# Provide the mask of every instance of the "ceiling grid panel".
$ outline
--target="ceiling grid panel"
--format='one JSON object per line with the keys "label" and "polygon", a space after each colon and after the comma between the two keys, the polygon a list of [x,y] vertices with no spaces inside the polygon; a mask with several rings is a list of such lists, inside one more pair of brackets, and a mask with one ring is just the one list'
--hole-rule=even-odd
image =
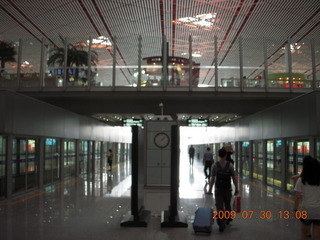
{"label": "ceiling grid panel", "polygon": [[[221,58],[220,64],[220,66],[227,57],[229,54],[229,62],[227,58],[226,63],[236,64],[238,65],[239,54],[238,49],[238,40],[243,30],[246,26],[247,21],[250,19],[252,13],[253,13],[256,6],[258,2],[258,0],[255,0],[251,5],[249,9],[246,6],[246,14],[244,18],[242,18],[242,22],[240,26],[235,28],[237,29],[236,33],[233,37],[232,41],[228,45],[227,51],[226,52],[222,59]],[[232,50],[231,50],[233,47],[234,46],[235,46],[232,52]],[[236,61],[234,60],[237,59]]]}
{"label": "ceiling grid panel", "polygon": [[164,2],[164,34],[166,35],[166,39],[168,43],[169,41],[169,50],[168,48],[169,54],[171,51],[171,46],[172,36],[171,31],[172,33],[172,27],[171,22],[172,24],[172,0],[163,0]]}
{"label": "ceiling grid panel", "polygon": [[[93,23],[92,24],[95,29],[96,27],[96,34],[92,36],[91,37],[95,38],[99,36],[104,36],[110,38],[109,36],[104,35],[105,29],[104,31],[104,27],[98,12],[97,11],[95,5],[96,4],[95,1],[89,1],[81,0],[82,4],[84,5],[85,9],[89,15]],[[80,0],[79,1],[80,3]]]}
{"label": "ceiling grid panel", "polygon": [[4,6],[0,4],[0,23],[1,21],[0,28],[0,39],[3,40],[10,42],[17,42],[23,35],[23,38],[30,38],[32,35],[32,33],[22,26],[15,19],[13,15],[9,12],[8,12],[7,8],[4,8]]}
{"label": "ceiling grid panel", "polygon": [[[14,30],[20,29],[18,31],[22,29],[27,33],[27,36],[24,38],[27,39],[35,39],[39,42],[41,42],[41,37],[39,37],[39,35],[38,30],[35,34],[33,31],[34,29],[32,25],[22,16],[16,10],[12,5],[6,5],[6,8],[2,7],[3,6],[0,7],[6,15],[10,17],[10,19],[16,23],[18,27],[15,29]],[[14,29],[9,29],[9,31],[13,30]]]}
{"label": "ceiling grid panel", "polygon": [[162,40],[161,35],[162,35],[161,28],[161,20],[159,12],[160,12],[160,5],[158,0],[149,0],[151,1],[146,0],[147,5],[150,10],[146,25],[147,25],[147,31],[146,33],[142,35],[142,49],[143,57],[157,56],[161,55],[161,44]]}
{"label": "ceiling grid panel", "polygon": [[[227,51],[227,47],[224,45],[230,45],[226,43],[228,43],[229,35],[233,30],[232,31],[235,22],[236,22],[238,15],[241,10],[243,4],[243,0],[236,2],[231,1],[227,1],[228,6],[225,6],[225,9],[230,10],[232,11],[228,11],[229,15],[229,18],[228,17],[225,19],[229,19],[229,20],[228,25],[225,29],[227,29],[224,33],[224,35],[221,41],[218,45],[219,63],[224,56]],[[207,81],[210,82],[212,79],[213,75],[211,73],[211,77],[212,76],[210,80],[207,80],[208,75],[211,70],[209,69],[206,74],[203,80],[203,83]],[[214,62],[214,57],[210,65],[213,66]]]}

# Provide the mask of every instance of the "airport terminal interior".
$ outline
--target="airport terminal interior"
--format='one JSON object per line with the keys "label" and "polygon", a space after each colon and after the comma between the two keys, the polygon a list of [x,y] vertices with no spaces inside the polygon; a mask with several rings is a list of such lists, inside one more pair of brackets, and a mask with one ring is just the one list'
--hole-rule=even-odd
{"label": "airport terminal interior", "polygon": [[[61,239],[225,239],[300,239],[302,211],[293,212],[296,180],[292,177],[301,173],[303,158],[309,154],[320,161],[320,37],[320,2],[316,0],[293,0],[287,1],[263,0],[59,0],[48,3],[38,0],[0,0],[0,239],[8,240]],[[235,173],[239,181],[241,209],[221,233],[214,218],[210,234],[196,233],[193,226],[197,208],[211,208],[214,214],[216,207],[215,196],[207,194],[209,186],[204,174],[203,157],[208,146],[217,162],[219,148],[232,147]],[[194,164],[190,163],[188,151],[191,145],[195,148]],[[107,161],[112,151],[113,159],[111,167]],[[310,239],[315,239],[310,231]]]}

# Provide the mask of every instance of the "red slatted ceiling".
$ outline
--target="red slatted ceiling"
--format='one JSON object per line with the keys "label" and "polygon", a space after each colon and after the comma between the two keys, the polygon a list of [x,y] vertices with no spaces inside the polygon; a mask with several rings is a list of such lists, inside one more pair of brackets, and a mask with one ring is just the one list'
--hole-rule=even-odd
{"label": "red slatted ceiling", "polygon": [[[166,34],[169,45],[170,53],[180,57],[182,53],[188,52],[188,36],[193,35],[193,48],[200,51],[203,57],[193,59],[203,66],[213,64],[214,57],[213,44],[213,36],[218,36],[219,59],[224,66],[235,64],[238,57],[237,43],[240,34],[243,38],[243,46],[246,56],[258,66],[262,64],[260,55],[258,61],[254,61],[254,51],[261,50],[261,41],[263,37],[275,39],[280,39],[270,41],[268,52],[269,62],[273,62],[281,55],[281,51],[274,54],[284,43],[288,35],[298,40],[314,37],[319,39],[320,31],[320,13],[315,14],[311,19],[307,21],[320,7],[320,1],[314,0],[258,0],[252,13],[248,14],[255,0],[135,0],[55,0],[49,4],[39,0],[3,0],[0,4],[7,12],[1,9],[0,16],[0,38],[18,39],[18,38],[38,40],[44,37],[60,45],[59,34],[69,38],[70,42],[85,41],[89,36],[96,37],[100,34],[110,38],[114,35],[118,37],[118,57],[119,64],[136,64],[138,37],[141,33],[143,38],[142,42],[143,46],[142,53],[143,57],[161,55],[161,44],[162,34]],[[174,20],[183,17],[193,16],[211,12],[217,12],[217,18],[212,29],[194,28],[180,24],[173,24]],[[111,58],[109,51],[98,53],[107,58]],[[213,76],[211,70],[207,77],[207,83]],[[260,41],[253,41],[254,38],[260,38]],[[163,26],[161,21],[163,15]]]}

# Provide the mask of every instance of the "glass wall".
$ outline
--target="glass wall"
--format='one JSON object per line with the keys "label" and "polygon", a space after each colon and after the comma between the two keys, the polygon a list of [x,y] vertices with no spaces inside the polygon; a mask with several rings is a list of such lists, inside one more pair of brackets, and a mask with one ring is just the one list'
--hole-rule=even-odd
{"label": "glass wall", "polygon": [[64,142],[64,176],[65,178],[75,176],[76,170],[76,145],[74,139],[73,141],[69,140]]}
{"label": "glass wall", "polygon": [[[292,87],[295,88],[311,88],[313,85],[312,80],[312,63],[311,58],[312,60],[311,51],[311,42],[310,40],[300,41],[296,39],[291,39],[290,48],[292,59],[292,74],[293,72]],[[299,77],[297,73],[301,74]]]}
{"label": "glass wall", "polygon": [[295,144],[294,140],[287,140],[287,147],[286,145],[287,150],[286,151],[287,161],[286,168],[287,166],[286,175],[286,190],[292,190],[294,186],[294,181],[292,178],[292,176],[296,174],[295,159]]}
{"label": "glass wall", "polygon": [[14,60],[15,61],[8,61],[2,60],[4,65],[0,67],[0,87],[7,87],[9,88],[18,86],[17,79],[17,65],[18,59],[19,45],[19,41],[15,40],[17,41],[6,42],[6,47],[7,51],[6,54],[7,54],[6,58]]}
{"label": "glass wall", "polygon": [[[320,65],[320,41],[319,39],[315,39],[314,41],[314,45],[315,45],[313,54],[315,54],[315,65],[319,67]],[[316,78],[316,87],[319,88],[320,88],[320,75],[319,70],[317,69],[318,71],[315,72]]]}
{"label": "glass wall", "polygon": [[95,173],[100,173],[101,167],[101,142],[96,142],[95,149]]}
{"label": "glass wall", "polygon": [[5,197],[6,193],[6,163],[7,165],[6,158],[6,138],[2,136],[0,136],[0,199]]}
{"label": "glass wall", "polygon": [[265,79],[264,62],[264,39],[258,38],[256,39],[245,39],[245,41],[243,41],[243,72],[244,79],[243,80],[243,86],[247,88],[261,88],[265,86]]}
{"label": "glass wall", "polygon": [[79,158],[80,174],[87,174],[88,172],[88,141],[81,141],[80,144]]}
{"label": "glass wall", "polygon": [[[130,88],[145,87],[151,87],[161,89],[165,87],[184,87],[187,91],[191,81],[192,87],[212,87],[240,89],[241,82],[244,88],[262,89],[266,84],[270,89],[277,88],[285,91],[289,89],[289,71],[292,70],[292,88],[311,88],[314,75],[317,81],[316,86],[320,87],[319,70],[319,40],[314,40],[314,49],[309,38],[302,41],[291,39],[288,45],[288,39],[278,39],[246,38],[227,45],[223,39],[217,39],[216,44],[212,36],[192,37],[192,70],[189,61],[189,35],[184,39],[167,39],[168,45],[168,50],[164,56],[162,39],[146,35],[141,41],[141,52],[139,52],[139,37],[123,35],[112,41],[103,35],[95,39],[91,39],[91,45],[89,37],[46,40],[45,44],[25,38],[20,44],[18,40],[13,43],[15,60],[18,60],[18,50],[21,43],[21,69],[13,62],[7,63],[0,73],[0,87],[17,87],[17,70],[19,70],[20,87],[73,87],[77,88],[84,87],[126,87]],[[40,76],[42,64],[41,63],[41,46],[44,46],[45,56],[43,66],[44,74]],[[168,58],[168,72],[164,77],[163,56]],[[312,72],[312,61],[313,53],[315,57],[315,73]],[[64,61],[64,52],[69,52],[66,67]],[[217,53],[217,69],[214,61],[215,57],[215,48]],[[88,66],[88,56],[92,57],[91,66]],[[126,54],[124,57],[119,49],[125,50]],[[176,46],[170,46],[173,41]],[[240,58],[243,62],[240,67]],[[149,54],[151,48],[153,54]],[[268,59],[266,64],[264,58]],[[141,62],[141,69],[138,68]],[[126,46],[130,48],[122,49]]]}
{"label": "glass wall", "polygon": [[37,147],[37,143],[36,139],[19,138],[15,138],[13,141],[12,177],[12,185],[13,193],[24,191],[38,186],[38,164]]}
{"label": "glass wall", "polygon": [[235,42],[232,47],[233,48],[229,49],[224,45],[224,41],[218,41],[218,46],[220,47],[221,45],[221,50],[219,53],[218,65],[219,67],[219,82],[218,80],[219,87],[224,87],[239,88],[240,86],[240,67],[239,46],[239,41]]}
{"label": "glass wall", "polygon": [[315,148],[316,146],[315,153],[315,157],[319,162],[320,160],[320,138],[316,138],[315,141]]}
{"label": "glass wall", "polygon": [[310,155],[310,145],[309,141],[305,140],[287,140],[287,153],[286,151],[288,161],[287,166],[287,183],[286,188],[287,190],[291,190],[294,188],[295,182],[291,177],[298,174],[301,174],[302,170],[302,168],[303,158],[308,155]]}
{"label": "glass wall", "polygon": [[31,39],[28,39],[23,41],[22,50],[22,55],[21,68],[19,81],[19,85],[22,87],[40,87],[40,78],[41,48],[41,43],[35,40]]}
{"label": "glass wall", "polygon": [[302,173],[303,163],[303,158],[308,155],[310,155],[310,146],[309,141],[305,140],[300,140],[298,141],[297,142],[297,151],[296,149],[297,155],[297,174],[301,174]]}
{"label": "glass wall", "polygon": [[281,177],[282,173],[281,169],[282,165],[282,140],[275,140],[274,143],[275,144],[274,149],[274,176],[273,185],[278,187],[281,188],[281,184],[282,182]]}
{"label": "glass wall", "polygon": [[263,142],[261,141],[254,141],[253,144],[253,159],[252,157],[253,163],[253,178],[262,181],[263,179]]}
{"label": "glass wall", "polygon": [[250,143],[248,142],[242,142],[242,165],[242,173],[243,175],[248,177],[250,173]]}
{"label": "glass wall", "polygon": [[52,138],[49,138],[45,139],[45,146],[44,167],[44,184],[50,184],[55,182],[56,181],[60,180],[60,140],[58,139]]}
{"label": "glass wall", "polygon": [[273,185],[274,173],[274,141],[272,140],[268,140],[267,143],[267,177],[267,184]]}

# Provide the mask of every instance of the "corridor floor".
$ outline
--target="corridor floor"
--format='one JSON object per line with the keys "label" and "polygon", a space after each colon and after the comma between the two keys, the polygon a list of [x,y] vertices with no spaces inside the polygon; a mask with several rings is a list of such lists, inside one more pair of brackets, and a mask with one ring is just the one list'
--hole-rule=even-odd
{"label": "corridor floor", "polygon": [[53,186],[48,186],[44,189],[17,196],[13,199],[0,202],[0,240],[7,240],[89,240],[109,240],[118,239],[125,240],[134,239],[138,240],[197,239],[227,239],[248,240],[252,239],[267,240],[273,239],[282,240],[292,240],[299,239],[300,233],[300,222],[291,213],[287,220],[284,211],[292,212],[293,204],[293,195],[264,185],[258,182],[252,182],[245,179],[240,179],[240,188],[242,199],[242,212],[238,214],[236,219],[228,225],[222,234],[219,230],[215,221],[210,235],[195,235],[192,225],[195,210],[199,207],[210,207],[214,209],[214,197],[205,194],[206,186],[201,160],[196,159],[193,167],[189,166],[187,153],[182,152],[180,163],[179,215],[188,224],[188,228],[161,228],[161,212],[168,209],[169,194],[165,191],[146,190],[144,198],[145,209],[152,211],[147,227],[120,227],[121,222],[130,209],[131,165],[129,161],[115,165],[111,173],[105,171],[94,176],[89,180],[85,177],[70,179],[62,184]]}

